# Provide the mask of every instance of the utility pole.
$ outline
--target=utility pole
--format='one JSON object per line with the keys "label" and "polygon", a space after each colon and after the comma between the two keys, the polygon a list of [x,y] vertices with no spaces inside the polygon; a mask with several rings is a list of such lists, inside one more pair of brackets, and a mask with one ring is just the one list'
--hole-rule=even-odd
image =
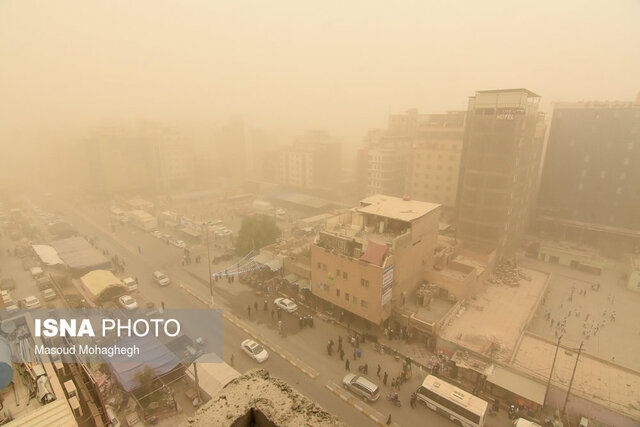
{"label": "utility pole", "polygon": [[197,364],[195,360],[193,362],[194,371],[194,375],[196,390],[197,394],[198,404],[202,403],[201,402],[201,395],[200,391],[198,375],[197,370]]}
{"label": "utility pole", "polygon": [[578,352],[572,375],[570,382],[565,400],[562,411],[562,415],[563,419],[566,413],[566,408],[574,379],[575,374],[578,364],[581,352],[583,346],[583,342],[581,342]]}
{"label": "utility pole", "polygon": [[556,360],[562,337],[562,335],[559,336],[554,356],[550,374],[549,375],[548,381],[543,402],[543,406],[545,405],[550,387],[551,380],[555,365]]}
{"label": "utility pole", "polygon": [[207,254],[207,260],[209,276],[210,299],[210,303],[212,309],[214,305],[214,303],[213,282],[211,270],[210,248],[209,239],[209,229],[208,224],[204,224],[206,236]]}

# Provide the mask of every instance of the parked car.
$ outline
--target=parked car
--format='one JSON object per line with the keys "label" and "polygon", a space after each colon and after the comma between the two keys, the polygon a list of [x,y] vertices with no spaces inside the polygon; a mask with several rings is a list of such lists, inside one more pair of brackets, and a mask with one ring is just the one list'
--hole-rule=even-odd
{"label": "parked car", "polygon": [[16,285],[14,279],[11,277],[6,277],[1,280],[0,281],[0,289],[7,290],[11,290],[15,289]]}
{"label": "parked car", "polygon": [[162,233],[160,231],[156,230],[155,230],[151,232],[151,235],[155,237],[160,239],[161,237],[162,239]]}
{"label": "parked car", "polygon": [[268,359],[269,355],[267,351],[264,347],[251,339],[247,339],[241,343],[241,347],[244,352],[250,357],[259,363],[263,363]]}
{"label": "parked car", "polygon": [[364,400],[371,402],[377,401],[380,395],[380,389],[373,381],[363,376],[350,373],[343,378],[343,387],[362,398]]}
{"label": "parked car", "polygon": [[46,301],[50,301],[53,300],[57,298],[57,294],[56,293],[53,289],[49,288],[42,290],[43,299]]}
{"label": "parked car", "polygon": [[5,308],[6,307],[12,305],[16,304],[15,303],[12,298],[8,291],[4,290],[2,290],[1,293]]}
{"label": "parked car", "polygon": [[129,277],[122,279],[123,284],[126,286],[129,291],[133,291],[137,290],[137,282],[134,278],[130,277]]}
{"label": "parked car", "polygon": [[295,312],[298,308],[297,304],[295,304],[292,300],[285,298],[277,298],[274,300],[274,304],[278,307],[290,313],[291,313]]}
{"label": "parked car", "polygon": [[106,410],[107,414],[108,424],[112,427],[121,427],[122,425],[119,419],[115,410],[112,406],[108,405],[105,405]]}
{"label": "parked car", "polygon": [[20,302],[21,307],[27,309],[37,308],[41,307],[40,299],[35,296],[29,296],[27,297],[22,299]]}
{"label": "parked car", "polygon": [[136,300],[132,297],[128,295],[123,295],[118,298],[118,302],[121,307],[126,309],[128,310],[132,310],[138,308],[138,305]]}
{"label": "parked car", "polygon": [[184,248],[186,247],[186,243],[184,241],[180,240],[175,240],[174,242],[173,240],[173,245],[179,248]]}
{"label": "parked car", "polygon": [[44,276],[37,279],[36,278],[36,283],[39,290],[42,291],[49,288],[53,288],[53,284],[49,276]]}
{"label": "parked car", "polygon": [[43,276],[44,274],[42,268],[35,266],[37,267],[31,267],[29,271],[33,278],[38,278]]}
{"label": "parked car", "polygon": [[160,286],[167,286],[170,284],[170,280],[167,275],[159,271],[155,271],[152,275],[153,280]]}

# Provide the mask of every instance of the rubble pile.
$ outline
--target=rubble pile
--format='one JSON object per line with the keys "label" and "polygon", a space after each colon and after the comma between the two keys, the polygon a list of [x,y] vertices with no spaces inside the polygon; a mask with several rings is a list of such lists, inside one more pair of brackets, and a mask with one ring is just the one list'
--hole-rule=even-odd
{"label": "rubble pile", "polygon": [[340,427],[346,427],[338,419],[294,389],[285,382],[276,378],[271,377],[266,370],[257,369],[248,372],[232,381],[207,403],[197,410],[194,416],[188,419],[186,426],[231,426],[254,415],[257,421],[246,425],[260,425],[260,418],[267,422],[280,426],[300,426],[304,425]]}
{"label": "rubble pile", "polygon": [[519,286],[522,279],[527,280],[531,280],[531,277],[527,275],[513,263],[509,262],[505,262],[497,266],[493,274],[489,277],[488,281],[490,284],[501,285],[505,285],[513,287]]}

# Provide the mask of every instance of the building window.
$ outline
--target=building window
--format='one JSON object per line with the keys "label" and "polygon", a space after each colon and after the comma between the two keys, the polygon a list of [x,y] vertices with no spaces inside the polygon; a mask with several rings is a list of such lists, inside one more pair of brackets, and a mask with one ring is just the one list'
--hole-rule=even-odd
{"label": "building window", "polygon": [[336,289],[336,296],[339,297],[340,295],[340,289]]}
{"label": "building window", "polygon": [[343,272],[343,279],[348,279],[348,275],[347,272]]}
{"label": "building window", "polygon": [[368,308],[368,304],[367,301],[363,300],[361,300],[361,307],[364,308]]}
{"label": "building window", "polygon": [[348,301],[350,300],[350,295],[349,293],[345,293],[345,300]]}
{"label": "building window", "polygon": [[355,304],[357,304],[357,297],[355,296],[352,297],[352,302]]}
{"label": "building window", "polygon": [[369,286],[369,281],[364,279],[361,279],[361,286],[366,287],[368,288]]}

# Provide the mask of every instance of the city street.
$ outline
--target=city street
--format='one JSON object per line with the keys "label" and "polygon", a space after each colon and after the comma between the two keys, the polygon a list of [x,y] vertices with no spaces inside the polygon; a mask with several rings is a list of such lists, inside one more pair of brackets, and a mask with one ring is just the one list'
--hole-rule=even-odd
{"label": "city street", "polygon": [[[272,301],[268,301],[269,311],[263,312],[264,298],[257,296],[251,288],[236,281],[231,284],[221,281],[214,284],[215,305],[231,312],[258,334],[263,343],[282,346],[301,363],[309,366],[319,372],[318,379],[312,379],[291,363],[271,352],[269,360],[260,366],[241,353],[239,345],[248,336],[244,331],[229,322],[225,322],[224,341],[225,359],[228,363],[234,354],[234,367],[242,372],[257,367],[263,367],[293,386],[350,425],[376,425],[373,421],[349,405],[325,387],[330,383],[340,384],[346,372],[345,365],[336,352],[329,356],[325,345],[331,338],[337,345],[338,337],[342,334],[345,357],[350,359],[350,372],[356,372],[359,365],[368,364],[369,376],[381,386],[381,398],[369,406],[384,416],[384,422],[390,413],[392,420],[400,425],[454,425],[445,418],[420,405],[413,410],[409,404],[410,396],[417,388],[426,374],[414,367],[413,378],[401,387],[399,393],[403,408],[397,408],[384,398],[391,390],[390,382],[401,372],[401,363],[390,356],[377,353],[369,343],[362,345],[362,358],[353,361],[353,349],[347,342],[347,330],[316,318],[314,329],[306,328],[298,331],[297,318],[295,323],[285,315],[287,337],[279,336],[275,322],[270,321]],[[67,212],[67,219],[83,234],[97,237],[96,246],[125,260],[126,266],[120,277],[133,276],[139,279],[139,292],[147,300],[173,308],[204,307],[204,304],[181,288],[182,284],[192,289],[204,299],[210,294],[207,282],[206,248],[200,247],[192,250],[192,257],[202,254],[204,262],[183,267],[181,263],[183,250],[127,225],[119,226],[112,233],[107,209],[90,207]],[[172,284],[161,289],[152,281],[150,273],[159,269],[170,277]],[[487,426],[509,425],[503,410],[497,417],[489,417]],[[381,378],[387,371],[389,380],[386,387],[376,377],[378,363],[381,367]],[[212,265],[212,272],[220,271],[234,261]],[[247,315],[247,305],[251,306],[251,316]],[[259,309],[256,317],[254,303],[258,304]]]}

